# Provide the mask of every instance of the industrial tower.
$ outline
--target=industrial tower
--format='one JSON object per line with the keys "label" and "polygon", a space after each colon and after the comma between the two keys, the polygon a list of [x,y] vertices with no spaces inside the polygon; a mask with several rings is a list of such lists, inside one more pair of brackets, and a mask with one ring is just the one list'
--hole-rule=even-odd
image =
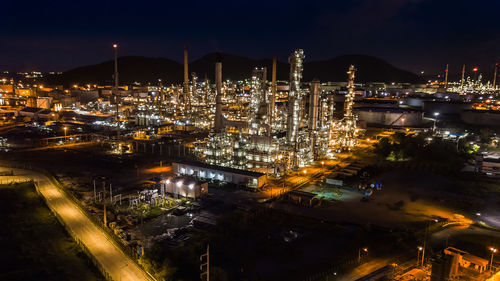
{"label": "industrial tower", "polygon": [[353,114],[353,109],[355,93],[355,88],[354,83],[355,73],[356,69],[352,64],[347,71],[348,77],[347,93],[346,93],[344,105],[344,117],[340,120],[332,123],[332,126],[330,136],[330,148],[334,150],[340,149],[341,150],[350,150],[356,143],[357,134],[358,130],[356,127],[357,120],[357,116]]}
{"label": "industrial tower", "polygon": [[304,53],[302,49],[298,49],[289,57],[290,69],[290,78],[289,83],[290,83],[288,99],[287,127],[286,134],[287,140],[291,147],[294,147],[296,143],[300,127],[302,94],[300,87],[301,80],[302,76],[303,67]]}

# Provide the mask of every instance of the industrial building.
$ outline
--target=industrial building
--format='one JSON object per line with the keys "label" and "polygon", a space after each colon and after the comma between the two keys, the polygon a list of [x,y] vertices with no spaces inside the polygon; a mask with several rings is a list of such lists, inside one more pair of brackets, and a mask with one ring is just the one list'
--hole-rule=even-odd
{"label": "industrial building", "polygon": [[177,174],[191,176],[202,179],[206,179],[226,182],[251,188],[262,188],[267,182],[267,175],[263,173],[237,169],[222,166],[212,165],[200,162],[186,161],[179,161],[172,164],[172,171]]}
{"label": "industrial building", "polygon": [[162,183],[164,186],[164,192],[170,194],[176,198],[180,196],[187,198],[195,199],[200,198],[208,193],[208,183],[204,181],[200,181],[194,178],[186,176],[177,176],[173,177],[167,177],[162,179]]}
{"label": "industrial building", "polygon": [[449,247],[444,250],[445,254],[453,257],[454,264],[452,264],[452,269],[455,271],[454,276],[458,270],[458,266],[466,268],[471,268],[480,273],[485,272],[486,268],[489,263],[488,260],[481,258],[464,251],[458,249],[453,247]]}

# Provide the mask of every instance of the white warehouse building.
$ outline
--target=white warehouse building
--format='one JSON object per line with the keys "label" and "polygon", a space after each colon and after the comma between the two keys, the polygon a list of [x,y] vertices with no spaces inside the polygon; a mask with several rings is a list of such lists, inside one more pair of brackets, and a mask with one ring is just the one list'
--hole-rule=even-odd
{"label": "white warehouse building", "polygon": [[241,185],[252,188],[262,188],[267,182],[267,175],[263,173],[237,169],[198,162],[190,161],[180,161],[172,163],[172,171],[180,175],[187,175],[203,179],[207,179],[221,181]]}

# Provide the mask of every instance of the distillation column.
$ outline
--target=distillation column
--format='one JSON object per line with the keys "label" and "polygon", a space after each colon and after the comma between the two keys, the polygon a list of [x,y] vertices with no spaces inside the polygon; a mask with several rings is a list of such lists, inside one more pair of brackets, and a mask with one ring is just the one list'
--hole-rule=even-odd
{"label": "distillation column", "polygon": [[[192,72],[191,75],[192,79],[192,83],[191,94],[192,100],[196,100],[198,96],[197,89],[197,80],[198,78],[196,72]],[[201,101],[197,100],[198,105],[201,103],[199,102]],[[205,102],[203,101],[202,101],[203,103]]]}
{"label": "distillation column", "polygon": [[320,82],[318,79],[314,79],[311,83],[310,87],[311,87],[309,103],[309,122],[308,126],[309,130],[309,136],[311,144],[311,150],[315,156],[315,151],[317,135],[318,125],[319,108]]}
{"label": "distillation column", "polygon": [[299,129],[300,125],[300,112],[301,108],[302,94],[300,90],[300,86],[302,75],[304,54],[302,49],[298,49],[289,57],[290,69],[290,78],[289,83],[290,83],[288,99],[287,127],[286,135],[288,143],[293,147],[296,143]]}
{"label": "distillation column", "polygon": [[274,120],[276,96],[276,92],[277,88],[276,83],[276,72],[277,60],[276,56],[273,57],[272,72],[271,93],[271,97],[269,101],[268,118],[268,124],[270,128],[272,128],[273,122]]}
{"label": "distillation column", "polygon": [[318,129],[317,128],[318,123],[319,103],[319,102],[320,80],[314,79],[311,83],[311,90],[309,104],[309,129],[313,131]]}

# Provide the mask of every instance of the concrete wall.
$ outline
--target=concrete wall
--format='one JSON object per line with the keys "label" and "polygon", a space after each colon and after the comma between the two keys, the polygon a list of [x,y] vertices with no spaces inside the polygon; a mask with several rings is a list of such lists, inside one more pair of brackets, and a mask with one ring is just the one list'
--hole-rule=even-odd
{"label": "concrete wall", "polygon": [[195,198],[193,199],[199,198],[208,193],[208,183],[200,183],[193,180],[188,179],[184,178],[185,179],[167,179],[164,183],[165,188],[165,192],[170,194],[182,196],[188,198]]}

